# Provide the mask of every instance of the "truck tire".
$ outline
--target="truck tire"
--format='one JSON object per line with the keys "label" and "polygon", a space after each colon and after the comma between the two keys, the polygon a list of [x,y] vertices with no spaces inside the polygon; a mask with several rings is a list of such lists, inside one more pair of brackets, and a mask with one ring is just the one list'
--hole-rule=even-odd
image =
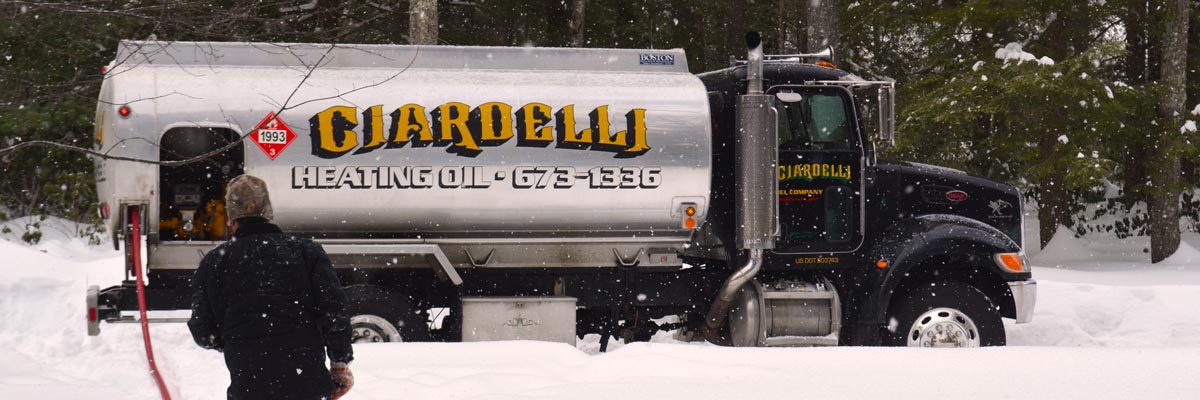
{"label": "truck tire", "polygon": [[957,282],[938,282],[911,290],[895,300],[888,314],[887,327],[883,333],[883,344],[887,346],[930,347],[963,347],[1002,346],[1006,344],[1006,337],[998,307],[983,293],[973,286]]}
{"label": "truck tire", "polygon": [[430,340],[429,328],[422,315],[417,313],[407,298],[381,287],[369,285],[356,285],[344,288],[348,301],[347,310],[351,318],[351,326],[353,341],[357,343],[388,342],[417,342]]}

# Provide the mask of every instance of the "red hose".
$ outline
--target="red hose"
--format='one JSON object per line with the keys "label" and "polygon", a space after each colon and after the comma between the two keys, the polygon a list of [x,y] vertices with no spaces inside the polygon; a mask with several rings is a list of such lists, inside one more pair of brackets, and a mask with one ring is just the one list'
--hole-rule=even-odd
{"label": "red hose", "polygon": [[138,206],[129,206],[130,220],[132,226],[129,241],[133,267],[136,278],[138,303],[140,314],[140,319],[146,355],[151,373],[155,380],[163,400],[170,400],[170,395],[166,385],[157,367],[153,352],[149,330],[145,296],[145,290],[140,255],[140,218]]}

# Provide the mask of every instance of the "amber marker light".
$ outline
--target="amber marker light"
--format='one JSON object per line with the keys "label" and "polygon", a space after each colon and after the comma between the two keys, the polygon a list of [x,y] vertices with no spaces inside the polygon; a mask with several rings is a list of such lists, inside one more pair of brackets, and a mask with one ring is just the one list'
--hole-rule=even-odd
{"label": "amber marker light", "polygon": [[698,223],[695,218],[699,211],[694,204],[688,203],[680,205],[682,213],[682,228],[689,230],[697,229]]}
{"label": "amber marker light", "polygon": [[1007,271],[1016,273],[1027,272],[1025,262],[1020,253],[999,253],[994,256],[994,260],[998,266]]}
{"label": "amber marker light", "polygon": [[131,113],[131,109],[128,105],[123,105],[118,108],[118,113],[121,117],[125,118],[129,117]]}
{"label": "amber marker light", "polygon": [[884,269],[888,267],[889,263],[885,260],[880,260],[875,263],[876,267],[880,269]]}
{"label": "amber marker light", "polygon": [[834,69],[838,68],[833,64],[831,62],[822,60],[814,64],[818,66]]}

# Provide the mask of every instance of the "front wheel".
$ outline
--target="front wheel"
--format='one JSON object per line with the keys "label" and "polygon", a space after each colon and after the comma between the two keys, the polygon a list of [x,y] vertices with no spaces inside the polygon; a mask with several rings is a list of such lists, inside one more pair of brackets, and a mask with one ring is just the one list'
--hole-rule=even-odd
{"label": "front wheel", "polygon": [[998,307],[983,293],[971,285],[955,282],[937,282],[930,285],[911,290],[895,301],[889,312],[888,325],[884,335],[884,344],[888,346],[931,347],[963,347],[1002,346],[1006,344],[1006,337]]}

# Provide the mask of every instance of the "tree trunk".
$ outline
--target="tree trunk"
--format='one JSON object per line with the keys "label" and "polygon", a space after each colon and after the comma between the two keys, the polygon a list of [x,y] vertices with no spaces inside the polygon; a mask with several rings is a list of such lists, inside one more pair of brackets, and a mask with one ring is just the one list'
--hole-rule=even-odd
{"label": "tree trunk", "polygon": [[731,0],[727,3],[726,36],[726,52],[727,56],[732,56],[741,59],[746,58],[745,31],[744,19],[746,0]]}
{"label": "tree trunk", "polygon": [[804,7],[798,7],[798,0],[777,0],[776,5],[776,41],[775,46],[780,54],[787,54],[796,53],[803,44],[798,41],[798,29],[803,29],[798,21],[802,21]]}
{"label": "tree trunk", "polygon": [[[1149,81],[1146,73],[1149,54],[1148,47],[1148,40],[1145,27],[1147,19],[1144,1],[1135,1],[1129,6],[1125,23],[1126,31],[1126,48],[1128,52],[1124,65],[1126,82],[1136,87],[1141,87]],[[1122,202],[1127,207],[1131,207],[1138,201],[1144,198],[1142,194],[1146,175],[1145,161],[1147,157],[1143,141],[1138,138],[1129,138],[1125,143],[1124,162],[1122,166],[1122,181],[1123,185]]]}
{"label": "tree trunk", "polygon": [[[1165,43],[1164,30],[1151,28],[1143,32],[1146,36],[1146,51],[1147,53],[1145,71],[1145,82],[1157,82],[1161,80],[1163,54]],[[1165,7],[1162,2],[1158,2],[1148,1],[1143,16],[1143,27],[1156,27],[1160,24],[1164,24],[1167,19]]]}
{"label": "tree trunk", "polygon": [[1184,83],[1187,54],[1187,36],[1190,0],[1168,0],[1164,15],[1162,56],[1160,78],[1163,86],[1158,105],[1158,113],[1161,121],[1165,122],[1159,138],[1153,145],[1151,152],[1150,180],[1152,185],[1149,204],[1151,243],[1151,260],[1156,263],[1172,255],[1178,248],[1180,241],[1179,177],[1180,171],[1179,149],[1182,143],[1179,130],[1184,118],[1186,95]]}
{"label": "tree trunk", "polygon": [[[1072,127],[1063,121],[1047,121],[1040,131],[1038,142],[1038,148],[1041,161],[1038,185],[1039,201],[1038,219],[1039,223],[1040,243],[1043,248],[1049,243],[1059,226],[1070,226],[1070,195],[1065,184],[1065,171],[1062,162],[1066,156],[1065,144],[1058,141],[1061,134],[1070,133]],[[1071,11],[1068,7],[1057,10],[1057,16],[1044,32],[1046,55],[1056,60],[1066,60],[1074,55],[1071,44]]]}
{"label": "tree trunk", "polygon": [[1126,82],[1134,85],[1148,82],[1145,75],[1148,52],[1145,25],[1147,21],[1146,14],[1146,1],[1132,1],[1126,11],[1126,17],[1124,26],[1126,30],[1126,38],[1125,38],[1127,53],[1124,65]]}
{"label": "tree trunk", "polygon": [[584,41],[585,25],[585,12],[586,0],[572,0],[571,5],[571,11],[570,26],[572,33],[572,38],[570,44],[573,47],[583,47],[585,43]]}
{"label": "tree trunk", "polygon": [[1062,156],[1056,130],[1046,129],[1041,132],[1039,139],[1038,147],[1041,159],[1052,164],[1043,167],[1038,184],[1039,202],[1038,214],[1040,241],[1040,245],[1043,249],[1050,241],[1060,225],[1066,225],[1068,221],[1069,209],[1068,201],[1069,197],[1065,185],[1064,169],[1054,166]]}
{"label": "tree trunk", "polygon": [[315,27],[314,35],[317,40],[327,42],[336,42],[337,38],[336,34],[343,18],[343,12],[347,7],[345,0],[318,0],[313,11]]}
{"label": "tree trunk", "polygon": [[409,32],[409,39],[411,44],[422,45],[433,45],[437,44],[438,29],[438,13],[436,0],[410,0],[409,15],[410,19]]}
{"label": "tree trunk", "polygon": [[712,17],[711,13],[705,13],[703,9],[698,10],[694,2],[675,1],[671,3],[671,12],[679,21],[673,28],[677,33],[687,38],[682,41],[682,47],[687,50],[689,68],[693,71],[708,71],[729,66],[721,62],[712,65],[709,55],[711,54],[708,39],[712,35],[693,35],[685,31],[685,27],[698,26],[705,26]]}
{"label": "tree trunk", "polygon": [[[1147,27],[1151,25],[1152,20],[1146,0],[1133,0],[1127,5],[1125,22],[1127,55],[1124,64],[1124,74],[1126,82],[1136,87],[1141,87],[1152,80],[1148,71],[1151,62],[1150,37]],[[1124,162],[1122,168],[1123,191],[1121,201],[1127,208],[1146,198],[1144,188],[1148,174],[1146,164],[1148,159],[1146,147],[1143,138],[1129,138],[1125,142]],[[1138,116],[1131,124],[1140,124],[1145,117]]]}
{"label": "tree trunk", "polygon": [[819,52],[830,46],[836,47],[838,43],[838,27],[839,7],[838,0],[809,0],[807,11],[807,52]]}

